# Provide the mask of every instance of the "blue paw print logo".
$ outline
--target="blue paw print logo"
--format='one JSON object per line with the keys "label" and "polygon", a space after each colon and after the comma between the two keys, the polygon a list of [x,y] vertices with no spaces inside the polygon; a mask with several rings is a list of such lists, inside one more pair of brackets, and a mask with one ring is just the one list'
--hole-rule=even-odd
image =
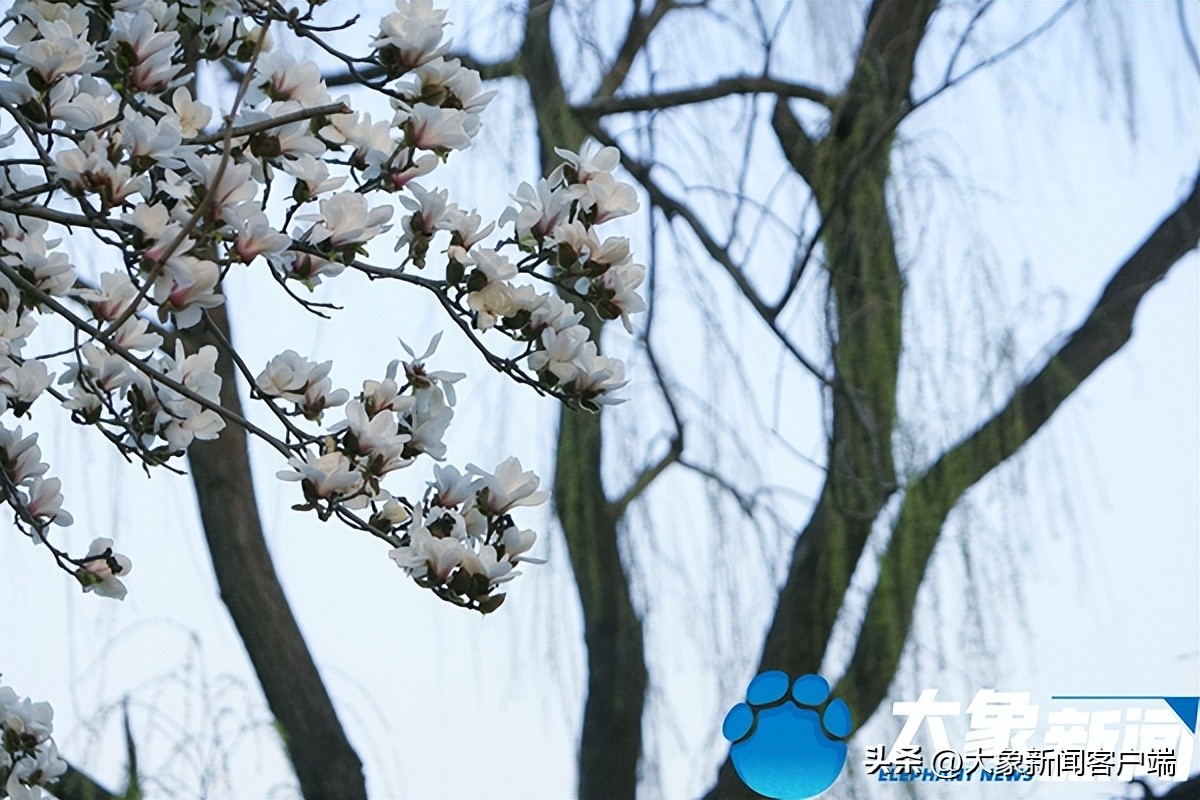
{"label": "blue paw print logo", "polygon": [[735,705],[725,717],[721,733],[732,743],[731,758],[739,776],[748,787],[767,797],[782,800],[796,800],[815,796],[829,788],[841,773],[848,755],[845,740],[851,730],[851,716],[847,704],[841,699],[829,700],[830,686],[820,675],[806,674],[792,682],[787,672],[772,670],[753,678],[747,689],[746,702]]}

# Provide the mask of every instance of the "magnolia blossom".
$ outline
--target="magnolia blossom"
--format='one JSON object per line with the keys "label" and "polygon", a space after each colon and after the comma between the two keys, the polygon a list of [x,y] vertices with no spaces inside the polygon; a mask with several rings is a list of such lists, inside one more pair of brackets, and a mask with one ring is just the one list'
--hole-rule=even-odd
{"label": "magnolia blossom", "polygon": [[608,146],[603,147],[586,142],[578,154],[558,147],[554,150],[567,164],[551,174],[551,181],[562,179],[567,166],[573,173],[573,183],[586,184],[593,178],[599,175],[610,175],[619,163],[619,152],[616,147]]}
{"label": "magnolia blossom", "polygon": [[98,55],[85,36],[85,30],[76,30],[68,19],[47,19],[37,23],[37,37],[21,44],[15,52],[16,60],[38,73],[46,85],[52,84],[64,76],[93,72],[100,66]]}
{"label": "magnolia blossom", "polygon": [[301,107],[319,106],[330,102],[325,83],[321,78],[319,68],[312,61],[298,62],[292,54],[284,51],[274,51],[260,56],[255,72],[262,77],[251,83],[256,92],[249,96],[250,102],[256,102],[265,96],[277,101],[293,101]]}
{"label": "magnolia blossom", "polygon": [[583,406],[592,410],[598,410],[599,406],[623,403],[625,398],[616,397],[615,392],[627,384],[624,375],[624,364],[619,360],[599,355],[593,342],[587,342],[582,349],[578,361],[580,369],[573,383],[573,390],[579,396]]}
{"label": "magnolia blossom", "polygon": [[468,473],[477,476],[481,484],[480,488],[486,491],[486,507],[495,514],[503,514],[516,507],[541,505],[549,498],[549,492],[537,490],[541,480],[532,471],[524,472],[520,461],[515,457],[510,457],[501,462],[491,474],[474,465],[468,465]]}
{"label": "magnolia blossom", "polygon": [[593,210],[596,224],[600,224],[609,220],[634,213],[639,206],[635,190],[627,184],[616,181],[612,176],[606,173],[598,173],[585,185],[586,191],[578,194],[585,206]]}
{"label": "magnolia blossom", "polygon": [[308,153],[302,153],[296,158],[288,159],[283,162],[282,168],[294,177],[303,187],[302,199],[308,199],[338,189],[346,180],[346,176],[332,177],[327,164]]}
{"label": "magnolia blossom", "polygon": [[[382,22],[368,59],[383,68],[383,78],[360,88],[386,96],[392,113],[381,120],[351,108],[358,95],[339,97],[347,113],[309,114],[330,99],[317,65],[273,48],[266,29],[322,47],[327,31],[273,3],[244,9],[241,0],[171,3],[160,0],[118,0],[105,15],[93,5],[17,0],[0,23],[11,56],[0,59],[0,97],[18,126],[0,134],[0,148],[36,136],[33,149],[0,169],[0,265],[18,281],[0,274],[0,414],[28,415],[43,392],[68,412],[73,423],[95,428],[125,456],[150,468],[179,460],[196,440],[214,439],[233,416],[222,408],[216,346],[186,352],[187,330],[222,302],[222,277],[269,270],[288,297],[321,316],[336,314],[336,294],[304,292],[345,272],[366,272],[379,288],[406,280],[436,294],[439,304],[501,371],[585,408],[598,409],[625,383],[621,362],[598,355],[595,331],[581,325],[585,310],[626,324],[645,304],[637,291],[646,271],[631,260],[627,239],[600,235],[597,226],[637,208],[634,190],[616,178],[617,150],[589,144],[536,184],[522,184],[499,220],[460,207],[437,181],[436,170],[475,138],[492,97],[476,71],[446,57],[445,14],[426,0],[400,0]],[[279,478],[301,484],[303,509],[365,529],[392,543],[395,562],[444,600],[489,614],[504,598],[492,590],[515,575],[537,536],[518,527],[509,512],[546,500],[537,477],[511,458],[491,472],[437,465],[422,497],[403,496],[395,472],[428,459],[443,461],[461,373],[429,367],[437,335],[427,351],[392,360],[382,380],[365,380],[357,397],[332,385],[331,362],[316,363],[290,349],[274,357],[257,377],[251,400],[269,403],[271,415],[248,429],[288,455]],[[72,522],[36,438],[0,425],[0,462],[11,485],[4,495],[20,532],[43,544],[48,525]],[[92,593],[122,598],[129,561],[98,539],[85,559],[54,556]],[[190,94],[198,64],[221,60],[248,71],[247,91],[232,106],[210,107]],[[24,798],[53,767],[51,761],[6,758],[0,743],[0,773],[8,769],[4,793]],[[42,317],[66,315],[76,334],[64,354],[30,355],[27,345]],[[61,238],[83,229],[109,250],[79,275]],[[369,243],[390,233],[394,202],[404,208],[392,263],[365,266]],[[238,353],[224,353],[239,370],[247,369]],[[324,412],[344,406],[344,414],[327,423]],[[167,336],[176,339],[173,353],[161,352]],[[395,316],[419,319],[405,304]],[[576,293],[568,303],[553,285]],[[57,369],[61,389],[47,391]]]}
{"label": "magnolia blossom", "polygon": [[566,192],[554,190],[548,180],[542,178],[535,187],[523,182],[512,197],[519,204],[519,209],[511,207],[505,210],[499,219],[501,224],[513,223],[520,240],[526,241],[532,238],[542,239],[549,235],[565,217],[569,210],[570,199]]}
{"label": "magnolia blossom", "polygon": [[315,496],[322,499],[353,494],[362,486],[363,479],[346,456],[336,451],[318,455],[309,450],[305,450],[301,457],[293,457],[287,462],[294,469],[277,471],[277,478],[288,481],[302,481]]}
{"label": "magnolia blossom", "polygon": [[409,126],[410,132],[409,144],[415,148],[425,150],[447,149],[452,150],[464,149],[470,145],[471,136],[468,130],[473,127],[472,118],[468,113],[454,109],[446,109],[421,103],[411,107],[400,107],[393,124]]}
{"label": "magnolia blossom", "polygon": [[58,251],[51,251],[47,248],[57,245],[57,241],[49,243],[40,235],[28,235],[22,238],[10,238],[3,241],[3,251],[8,251],[0,259],[4,263],[15,268],[23,268],[31,274],[36,285],[49,294],[63,297],[74,285],[77,276],[66,254]]}
{"label": "magnolia blossom", "polygon": [[62,507],[63,497],[61,493],[61,480],[57,478],[45,478],[38,476],[28,483],[28,495],[24,502],[24,506],[31,516],[47,523],[51,522],[57,525],[66,527],[73,524],[73,516]]}
{"label": "magnolia blossom", "polygon": [[126,576],[132,569],[130,558],[112,551],[113,541],[107,538],[97,538],[92,543],[76,575],[83,587],[83,592],[92,592],[100,596],[123,600],[128,590],[118,576]]}
{"label": "magnolia blossom", "polygon": [[[199,187],[204,196],[211,196],[210,205],[211,212],[214,216],[223,217],[238,204],[253,199],[257,193],[256,183],[251,179],[252,167],[250,163],[238,163],[233,159],[225,160],[224,172],[221,172],[222,157],[219,153],[200,156],[189,154],[184,158],[188,171],[188,178]],[[220,173],[220,181],[216,180]]]}
{"label": "magnolia blossom", "polygon": [[177,327],[187,328],[197,324],[201,318],[203,309],[215,307],[224,303],[224,298],[215,290],[220,278],[220,271],[216,263],[188,256],[181,256],[168,262],[166,269],[154,284],[154,297],[164,312],[173,312]]}
{"label": "magnolia blossom", "polygon": [[10,363],[0,366],[0,411],[10,408],[17,409],[20,414],[40,396],[43,391],[50,386],[53,378],[44,362],[31,360],[20,364]]}
{"label": "magnolia blossom", "polygon": [[584,344],[588,342],[589,332],[583,325],[575,325],[560,331],[548,326],[542,333],[541,340],[544,349],[536,351],[530,355],[528,361],[530,368],[537,372],[548,372],[562,382],[570,381],[579,373],[580,368],[576,362],[580,357]]}
{"label": "magnolia blossom", "polygon": [[513,563],[506,559],[500,559],[495,548],[489,545],[485,545],[480,548],[478,554],[468,551],[463,556],[460,563],[463,569],[469,573],[483,575],[488,578],[489,585],[493,586],[511,580],[518,574],[513,571]]}
{"label": "magnolia blossom", "polygon": [[28,698],[21,698],[10,687],[0,685],[0,774],[6,778],[0,792],[13,800],[41,800],[45,795],[41,787],[56,781],[67,769],[67,763],[59,758],[55,742],[50,738],[53,731],[53,710],[49,703],[42,702],[34,703]]}
{"label": "magnolia blossom", "polygon": [[266,214],[261,211],[256,203],[243,203],[235,210],[236,226],[238,233],[234,243],[234,250],[243,262],[248,263],[263,254],[276,255],[284,252],[291,244],[291,238],[275,229],[270,223]]}
{"label": "magnolia blossom", "polygon": [[133,58],[133,64],[129,66],[128,78],[134,87],[144,92],[163,88],[182,69],[182,65],[174,64],[173,59],[179,40],[179,34],[172,30],[160,30],[154,18],[145,9],[135,13],[119,12],[114,15],[112,40],[115,45],[124,45]]}
{"label": "magnolia blossom", "polygon": [[186,138],[196,137],[208,124],[212,117],[213,112],[210,106],[194,101],[186,87],[178,87],[172,95],[172,109],[165,118],[180,130],[181,135]]}
{"label": "magnolia blossom", "polygon": [[0,425],[0,456],[3,460],[3,467],[10,480],[18,486],[42,475],[48,470],[49,466],[41,461],[41,450],[37,444],[38,434],[34,432],[25,438],[20,425],[14,430],[9,430]]}
{"label": "magnolia blossom", "polygon": [[292,350],[287,350],[271,359],[264,370],[256,379],[256,386],[267,396],[278,397],[297,403],[303,402],[305,388],[311,379],[325,377],[332,365],[332,361],[319,365],[306,359]]}
{"label": "magnolia blossom", "polygon": [[420,66],[445,53],[450,47],[451,41],[442,41],[445,11],[433,8],[431,0],[396,0],[397,11],[384,17],[381,21],[379,33],[372,42],[376,49],[387,49],[393,51],[396,65],[409,68]]}
{"label": "magnolia blossom", "polygon": [[601,311],[610,309],[616,311],[627,331],[633,333],[629,314],[646,310],[645,300],[635,291],[645,279],[645,268],[639,264],[625,263],[614,266],[598,278],[609,294]]}
{"label": "magnolia blossom", "polygon": [[85,363],[74,364],[59,380],[60,385],[80,381],[87,390],[94,388],[106,393],[114,391],[129,383],[134,379],[130,367],[123,358],[111,354],[92,344],[86,344],[80,349]]}
{"label": "magnolia blossom", "polygon": [[318,220],[309,233],[310,240],[315,243],[327,242],[334,247],[363,243],[371,240],[391,227],[385,224],[393,215],[393,207],[385,205],[369,210],[365,196],[354,192],[342,192],[320,201],[321,216],[308,218]]}
{"label": "magnolia blossom", "polygon": [[346,404],[346,428],[353,436],[358,454],[368,456],[376,456],[374,470],[375,474],[383,474],[406,465],[412,459],[404,459],[400,456],[411,436],[399,432],[399,426],[393,412],[385,410],[379,411],[373,416],[369,416],[363,404],[357,400]]}

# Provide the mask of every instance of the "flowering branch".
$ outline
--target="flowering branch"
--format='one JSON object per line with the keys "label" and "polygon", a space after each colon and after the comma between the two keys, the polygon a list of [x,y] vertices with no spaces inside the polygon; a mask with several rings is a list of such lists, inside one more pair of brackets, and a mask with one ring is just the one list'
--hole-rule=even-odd
{"label": "flowering branch", "polygon": [[[288,297],[318,314],[337,309],[301,296],[349,269],[381,281],[415,285],[428,292],[493,368],[539,392],[592,411],[615,401],[625,383],[622,363],[598,354],[596,330],[582,324],[585,310],[625,325],[646,306],[637,292],[646,271],[632,260],[627,239],[599,236],[597,228],[636,209],[635,192],[613,176],[618,154],[610,147],[560,153],[564,163],[536,185],[521,184],[509,209],[493,222],[450,201],[448,191],[423,186],[452,153],[469,148],[493,93],[483,91],[479,74],[450,56],[443,13],[424,0],[398,0],[364,55],[341,53],[323,35],[350,25],[317,26],[312,11],[252,0],[232,9],[156,6],[114,12],[99,25],[94,8],[78,4],[46,16],[42,4],[19,0],[0,26],[18,50],[0,63],[0,107],[26,137],[0,136],[13,155],[0,170],[0,411],[24,417],[47,394],[79,425],[95,428],[127,458],[171,469],[195,440],[212,440],[231,424],[269,443],[288,463],[278,477],[300,485],[297,507],[389,542],[392,559],[417,582],[447,602],[488,613],[503,602],[497,587],[510,579],[536,537],[518,527],[510,509],[545,499],[536,478],[512,458],[495,469],[438,467],[424,495],[415,499],[387,488],[388,476],[426,457],[442,461],[460,374],[426,368],[438,340],[422,355],[390,362],[383,380],[365,380],[358,395],[332,384],[331,367],[285,349],[256,374],[210,316],[224,301],[223,280],[234,269],[265,269]],[[57,482],[36,484],[43,496],[25,498],[22,477],[3,496],[32,535],[83,581],[106,564],[105,581],[128,571],[127,560],[104,548],[74,561],[44,540],[48,513],[68,524]],[[317,66],[272,48],[271,25],[311,42],[347,66],[358,83],[386,98],[395,114],[379,121],[330,96]],[[187,89],[201,61],[237,64],[239,87],[216,132],[202,132],[217,112]],[[58,234],[87,235],[119,257],[123,267],[81,280]],[[220,402],[222,385],[235,374],[251,383],[251,400],[265,404],[275,424],[263,428]],[[28,335],[45,319],[68,326],[72,346],[34,358],[22,353]],[[374,267],[371,256],[392,228],[399,267]],[[268,202],[281,182],[283,211]],[[407,213],[394,227],[392,199]],[[218,375],[217,359],[228,359],[234,369]],[[54,389],[53,358],[64,368]]]}

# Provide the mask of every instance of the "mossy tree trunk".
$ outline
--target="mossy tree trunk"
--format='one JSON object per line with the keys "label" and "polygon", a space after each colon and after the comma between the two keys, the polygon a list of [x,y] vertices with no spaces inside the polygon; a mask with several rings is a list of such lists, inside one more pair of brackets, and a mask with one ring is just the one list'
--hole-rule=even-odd
{"label": "mossy tree trunk", "polygon": [[[641,622],[632,602],[628,575],[622,563],[618,541],[620,519],[610,502],[602,480],[603,448],[602,414],[562,407],[560,411],[553,490],[554,508],[564,534],[582,608],[588,677],[587,694],[579,745],[577,786],[579,798],[605,800],[635,797],[642,738],[642,717],[648,680]],[[536,117],[541,172],[547,175],[559,162],[553,148],[580,149],[587,135],[569,108],[551,38],[552,0],[536,0],[527,7],[525,34],[517,65],[526,80]],[[584,319],[595,339],[601,321],[591,313]]]}

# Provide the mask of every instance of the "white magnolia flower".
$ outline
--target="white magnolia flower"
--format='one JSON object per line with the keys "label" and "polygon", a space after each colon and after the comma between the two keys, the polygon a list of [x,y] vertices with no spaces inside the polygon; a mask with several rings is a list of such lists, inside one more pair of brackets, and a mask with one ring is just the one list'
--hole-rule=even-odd
{"label": "white magnolia flower", "polygon": [[544,294],[532,299],[523,307],[531,313],[531,327],[536,331],[545,328],[551,328],[560,332],[577,326],[583,321],[584,313],[555,294]]}
{"label": "white magnolia flower", "polygon": [[147,184],[143,176],[135,177],[129,165],[123,163],[119,165],[112,163],[109,153],[109,140],[103,140],[94,132],[88,132],[78,147],[61,150],[55,156],[57,177],[66,185],[77,191],[98,193],[111,205],[118,206],[124,203],[128,197],[142,191]]}
{"label": "white magnolia flower", "polygon": [[252,166],[248,163],[238,163],[232,158],[227,160],[219,182],[215,181],[222,161],[221,154],[212,154],[201,156],[187,154],[184,159],[189,172],[188,178],[194,183],[201,187],[204,194],[212,196],[210,211],[215,216],[223,218],[238,204],[255,198],[257,191],[257,184],[252,179]]}
{"label": "white magnolia flower", "polygon": [[64,19],[44,19],[37,24],[37,37],[21,44],[14,53],[15,59],[39,74],[46,85],[52,84],[64,76],[84,74],[96,71],[100,65],[99,58],[83,31],[74,30],[70,22]]}
{"label": "white magnolia flower", "polygon": [[500,217],[500,224],[513,223],[519,238],[523,243],[532,238],[541,239],[549,236],[566,217],[571,199],[565,191],[555,190],[546,179],[541,179],[535,187],[527,183],[522,183],[512,198],[517,201],[519,208],[508,207]]}
{"label": "white magnolia flower", "polygon": [[304,185],[304,198],[308,199],[338,189],[346,180],[346,176],[336,177],[331,177],[326,163],[310,154],[303,153],[297,157],[285,160],[282,165],[282,169]]}
{"label": "white magnolia flower", "polygon": [[[120,317],[139,294],[128,275],[122,271],[101,273],[99,290],[81,290],[78,294],[79,299],[88,304],[98,320],[110,322]],[[143,299],[137,310],[143,309],[147,303]]]}
{"label": "white magnolia flower", "polygon": [[45,478],[38,476],[28,483],[28,497],[24,500],[24,504],[29,513],[40,521],[50,522],[63,527],[70,526],[73,522],[73,516],[62,508],[63,498],[61,491],[61,480],[57,478]]}
{"label": "white magnolia flower", "polygon": [[[85,131],[97,128],[115,119],[120,111],[119,103],[107,94],[107,89],[101,89],[95,81],[86,77],[77,85],[70,81],[60,81],[51,88],[49,100],[51,117],[78,131]],[[95,87],[95,91],[88,91],[86,87]]]}
{"label": "white magnolia flower", "polygon": [[597,173],[585,186],[585,191],[577,194],[582,204],[595,212],[595,224],[600,224],[607,221],[634,213],[639,207],[637,196],[632,186],[616,180],[608,173]]}
{"label": "white magnolia flower", "polygon": [[514,287],[502,281],[490,281],[480,289],[468,293],[468,305],[475,313],[475,326],[480,330],[489,330],[503,317],[510,316],[519,309],[514,297]]}
{"label": "white magnolia flower", "polygon": [[390,551],[389,556],[397,565],[416,578],[424,578],[432,574],[445,581],[469,553],[467,547],[458,539],[451,536],[440,538],[432,535],[424,525],[417,525],[418,520],[414,520],[414,528],[410,531],[408,544]]}
{"label": "white magnolia flower", "polygon": [[215,263],[185,255],[170,259],[163,273],[156,281],[154,287],[154,297],[163,311],[172,312],[177,326],[181,328],[191,327],[200,321],[203,309],[216,307],[225,301],[216,288],[220,278],[220,269]]}
{"label": "white magnolia flower", "polygon": [[173,124],[178,127],[183,137],[189,139],[198,136],[211,120],[213,112],[212,108],[202,103],[193,100],[187,88],[181,87],[176,89],[172,95],[172,101],[173,113],[169,113],[166,118],[173,120]]}
{"label": "white magnolia flower", "polygon": [[[359,114],[339,114],[330,117],[330,123],[319,131],[320,136],[335,145],[348,144],[355,149],[349,160],[353,166],[364,171],[364,178],[371,179],[379,175],[384,164],[389,162],[399,146],[393,139],[388,120],[373,122],[371,116],[366,112]],[[347,103],[349,98],[343,98]]]}
{"label": "white magnolia flower", "polygon": [[126,576],[133,570],[130,558],[112,551],[113,541],[107,538],[98,538],[93,541],[85,558],[85,562],[75,574],[83,585],[84,592],[92,592],[98,595],[123,601],[128,591],[118,576]]}
{"label": "white magnolia flower", "polygon": [[503,534],[502,542],[505,553],[505,557],[514,563],[525,561],[533,563],[546,563],[542,560],[522,556],[532,548],[536,541],[536,533],[531,530],[523,530],[511,525]]}
{"label": "white magnolia flower", "polygon": [[[326,145],[312,133],[307,119],[275,126],[250,141],[254,152],[266,158],[276,160],[282,157],[297,157],[304,154],[318,156],[326,152]],[[238,119],[238,125],[247,125],[264,122],[302,110],[303,106],[296,101],[274,102],[264,110],[244,109]],[[257,149],[273,141],[269,149]]]}
{"label": "white magnolia flower", "polygon": [[489,587],[511,580],[518,574],[513,571],[513,563],[507,559],[499,559],[495,548],[489,545],[483,545],[477,554],[468,550],[461,560],[461,567],[471,574],[485,575],[489,582]]}
{"label": "white magnolia flower", "polygon": [[603,405],[621,404],[625,399],[613,396],[612,392],[625,386],[627,382],[624,377],[624,364],[619,360],[599,355],[593,342],[587,342],[582,349],[579,359],[579,372],[572,386],[573,393],[580,398],[583,405],[594,410]]}
{"label": "white magnolia flower", "polygon": [[548,372],[564,383],[574,379],[580,370],[577,361],[580,357],[584,344],[588,341],[589,335],[588,329],[581,325],[576,325],[560,331],[548,326],[542,333],[541,342],[544,349],[538,350],[531,354],[528,359],[529,367],[536,372]]}
{"label": "white magnolia flower", "polygon": [[326,377],[318,379],[312,378],[306,388],[302,408],[306,416],[311,419],[318,419],[324,410],[345,404],[349,398],[349,392],[345,389],[333,389],[331,379]]}
{"label": "white magnolia flower", "polygon": [[402,416],[402,421],[407,427],[411,437],[409,447],[439,460],[445,456],[446,448],[443,438],[453,418],[453,411],[439,386],[435,385],[429,388],[413,391],[415,401],[407,413]]}
{"label": "white magnolia flower", "polygon": [[155,351],[163,344],[163,338],[161,334],[149,331],[151,321],[133,316],[125,322],[121,326],[112,336],[114,343],[128,350],[137,351]]}
{"label": "white magnolia flower", "polygon": [[57,239],[49,243],[40,235],[30,234],[23,237],[5,239],[0,248],[0,253],[4,253],[0,261],[14,268],[22,268],[32,274],[35,284],[49,294],[56,296],[64,296],[73,288],[76,278],[76,274],[65,253],[48,249],[57,244]]}
{"label": "white magnolia flower", "polygon": [[325,82],[321,78],[318,66],[311,61],[299,62],[291,53],[281,50],[261,55],[256,66],[257,77],[252,85],[258,91],[248,94],[249,102],[259,102],[265,97],[275,101],[294,101],[302,107],[310,107],[324,105],[330,102]]}
{"label": "white magnolia flower", "polygon": [[408,462],[399,457],[410,437],[406,434],[399,433],[399,427],[393,412],[385,410],[379,411],[373,416],[369,416],[362,402],[353,400],[346,405],[346,426],[353,435],[359,455],[377,455],[383,460],[383,467],[380,472],[390,471]]}
{"label": "white magnolia flower", "polygon": [[37,360],[28,360],[21,364],[9,363],[0,368],[0,412],[11,406],[27,406],[33,403],[52,382],[53,375],[49,373],[45,363]]}
{"label": "white magnolia flower", "polygon": [[573,183],[585,184],[598,175],[610,175],[619,163],[619,152],[616,147],[608,146],[601,147],[590,140],[583,146],[578,154],[561,148],[555,148],[555,152],[567,163],[560,167],[551,175],[551,181],[556,182],[564,177],[565,167],[569,166],[574,178]]}
{"label": "white magnolia flower", "polygon": [[335,451],[322,455],[318,455],[309,450],[305,450],[301,457],[293,457],[288,460],[293,471],[283,470],[277,472],[277,477],[283,480],[305,482],[316,497],[326,499],[337,496],[346,496],[354,493],[361,488],[363,481],[361,474],[354,470],[351,461],[342,453]]}
{"label": "white magnolia flower", "polygon": [[442,42],[442,29],[448,24],[444,22],[445,10],[435,9],[431,0],[396,0],[396,12],[385,16],[380,22],[380,32],[372,42],[376,49],[390,48],[395,54],[395,61],[400,67],[411,68],[420,66],[442,55],[449,49],[451,41]]}
{"label": "white magnolia flower", "polygon": [[10,430],[0,425],[0,456],[3,460],[3,467],[13,484],[22,485],[44,474],[49,468],[48,464],[41,461],[41,451],[37,444],[38,434],[34,432],[25,438],[20,425],[14,430]]}
{"label": "white magnolia flower", "polygon": [[178,156],[182,138],[182,132],[168,116],[156,121],[138,113],[128,113],[119,126],[122,144],[127,148],[134,163],[139,165],[138,171],[143,171],[151,165],[155,165],[173,169],[180,169],[184,163]]}
{"label": "white magnolia flower", "polygon": [[275,255],[282,253],[291,245],[292,241],[290,237],[274,228],[256,203],[248,202],[238,206],[234,213],[236,221],[234,226],[238,233],[233,248],[243,263],[252,262],[257,256],[266,254]]}
{"label": "white magnolia flower", "polygon": [[387,204],[368,210],[366,198],[358,192],[340,192],[319,202],[321,215],[314,218],[318,220],[308,235],[313,243],[329,242],[333,247],[341,247],[352,244],[366,243],[391,227],[384,224],[391,218],[394,209]]}
{"label": "white magnolia flower", "polygon": [[462,474],[455,466],[434,466],[434,480],[430,485],[435,491],[433,502],[437,505],[447,507],[454,507],[459,506],[473,498],[480,487],[478,478],[469,474]]}
{"label": "white magnolia flower", "polygon": [[607,302],[618,312],[624,326],[628,332],[633,333],[629,314],[645,311],[646,307],[645,301],[636,291],[645,278],[645,267],[632,263],[624,263],[611,268],[600,276],[599,281],[611,295]]}
{"label": "white magnolia flower", "polygon": [[468,473],[477,476],[481,483],[481,489],[486,490],[486,508],[494,514],[503,514],[516,507],[525,506],[535,506],[545,502],[550,494],[545,491],[538,491],[540,480],[535,473],[523,471],[520,461],[514,457],[510,457],[499,464],[493,473],[489,473],[474,465],[468,465]]}
{"label": "white magnolia flower", "polygon": [[271,359],[261,374],[256,378],[256,386],[267,396],[278,397],[297,403],[303,402],[304,390],[312,377],[323,377],[333,365],[330,361],[318,366],[292,350],[287,350]]}
{"label": "white magnolia flower", "polygon": [[108,393],[116,390],[132,382],[133,378],[129,366],[121,357],[111,354],[88,342],[81,349],[84,363],[73,364],[59,381],[60,384],[79,383],[88,390],[97,390]]}
{"label": "white magnolia flower", "polygon": [[136,13],[119,12],[114,15],[112,41],[112,46],[132,54],[134,61],[126,73],[133,87],[141,91],[157,91],[165,87],[183,67],[182,63],[174,65],[173,61],[179,40],[179,34],[173,30],[160,30],[156,21],[151,14],[143,10]]}
{"label": "white magnolia flower", "polygon": [[407,142],[411,147],[422,150],[459,150],[467,148],[471,142],[471,136],[468,132],[469,128],[478,126],[468,113],[455,109],[446,109],[419,103],[412,107],[401,106],[392,122],[396,127],[407,126],[409,134]]}
{"label": "white magnolia flower", "polygon": [[402,233],[395,247],[397,251],[419,237],[430,237],[438,231],[452,228],[459,212],[456,206],[448,201],[448,191],[444,189],[440,190],[426,190],[417,183],[410,183],[405,187],[412,197],[401,195],[399,199],[402,205],[413,213],[405,217],[402,222]]}

